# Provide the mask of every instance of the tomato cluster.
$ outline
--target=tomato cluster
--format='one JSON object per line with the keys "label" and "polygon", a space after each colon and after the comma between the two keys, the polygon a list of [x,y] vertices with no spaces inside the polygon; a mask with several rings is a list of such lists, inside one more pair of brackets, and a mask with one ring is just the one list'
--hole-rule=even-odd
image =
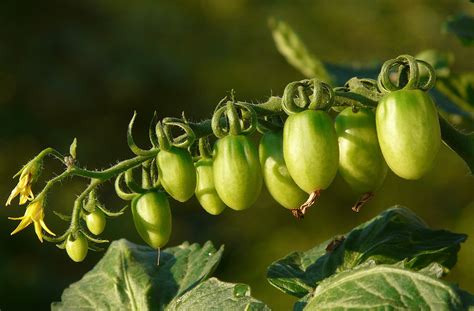
{"label": "tomato cluster", "polygon": [[[302,217],[307,209],[318,197],[321,191],[329,187],[338,172],[347,183],[361,198],[353,208],[356,212],[382,185],[389,167],[396,175],[406,179],[419,179],[431,168],[441,142],[438,117],[435,105],[423,86],[419,87],[418,63],[411,58],[401,57],[385,66],[385,70],[373,84],[380,94],[378,105],[371,106],[357,105],[343,105],[342,109],[333,107],[335,94],[330,86],[316,79],[293,82],[286,87],[281,102],[282,111],[272,116],[258,117],[251,105],[230,100],[219,103],[212,119],[212,131],[217,140],[210,147],[210,134],[201,135],[198,144],[194,144],[195,135],[185,120],[164,120],[156,124],[156,147],[160,149],[155,157],[142,166],[142,184],[135,183],[130,169],[116,179],[116,191],[122,198],[130,200],[133,218],[137,232],[146,243],[157,250],[167,243],[171,234],[172,218],[167,194],[176,201],[185,202],[195,195],[204,210],[213,215],[219,215],[226,207],[239,211],[250,207],[257,201],[264,183],[273,198],[282,206],[291,210],[295,216]],[[87,253],[87,240],[79,232],[66,240],[66,249],[72,260],[81,261]],[[105,216],[101,209],[92,208],[88,214],[84,215],[89,231],[96,235],[104,230]],[[391,66],[400,62],[410,67],[408,82],[403,86],[394,86],[389,77]],[[185,131],[184,140],[174,139],[170,127],[176,125]],[[250,136],[257,130],[263,134],[257,149]],[[118,186],[123,175],[131,193],[124,193]]]}

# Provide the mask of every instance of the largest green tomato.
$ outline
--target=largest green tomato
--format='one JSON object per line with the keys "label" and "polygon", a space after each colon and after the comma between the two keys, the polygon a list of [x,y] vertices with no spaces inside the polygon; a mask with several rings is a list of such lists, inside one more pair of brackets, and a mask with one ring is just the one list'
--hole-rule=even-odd
{"label": "largest green tomato", "polygon": [[379,103],[376,112],[376,121],[377,133],[381,149],[384,157],[388,165],[394,173],[403,178],[413,180],[421,178],[431,167],[438,152],[441,142],[440,127],[436,107],[429,95],[420,90],[399,90],[386,94]]}
{"label": "largest green tomato", "polygon": [[214,169],[214,181],[216,190],[219,196],[226,205],[235,210],[242,210],[250,207],[257,199],[261,191],[262,183],[262,177],[258,154],[257,150],[252,144],[247,136],[241,135],[228,135],[218,140],[215,145],[213,171]]}
{"label": "largest green tomato", "polygon": [[185,149],[179,148],[173,146],[169,149],[160,151],[157,156],[157,164],[159,172],[159,177],[162,187],[176,200],[182,202],[189,200],[193,196],[196,185],[196,172],[192,158],[189,152]]}
{"label": "largest green tomato", "polygon": [[305,192],[298,187],[290,175],[286,166],[283,156],[283,135],[282,131],[273,132],[269,131],[262,136],[259,147],[259,155],[265,184],[271,195],[278,203],[288,209],[294,209],[300,207],[306,200],[308,196]]}
{"label": "largest green tomato", "polygon": [[289,116],[284,125],[283,146],[284,157],[289,173],[299,187],[308,193],[312,193],[313,191],[326,189],[331,183],[337,173],[339,153],[337,138],[332,120],[326,112],[319,110],[305,110],[305,111],[293,114]]}
{"label": "largest green tomato", "polygon": [[351,107],[344,109],[336,118],[335,126],[339,144],[339,171],[341,175],[350,187],[358,193],[364,193],[373,192],[381,186],[385,178],[388,168],[380,149],[377,136],[375,120],[375,114],[369,109],[363,108],[354,113]]}
{"label": "largest green tomato", "polygon": [[144,241],[153,248],[157,249],[165,245],[168,241],[171,234],[172,223],[171,218],[171,213],[169,203],[164,192],[152,191],[138,196],[133,199],[131,205],[133,218],[135,225],[137,231]]}

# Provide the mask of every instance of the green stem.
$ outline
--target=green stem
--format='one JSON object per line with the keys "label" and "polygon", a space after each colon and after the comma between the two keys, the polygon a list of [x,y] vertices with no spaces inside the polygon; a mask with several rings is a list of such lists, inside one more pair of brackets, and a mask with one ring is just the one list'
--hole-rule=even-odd
{"label": "green stem", "polygon": [[80,229],[80,218],[83,202],[86,197],[93,190],[104,181],[102,180],[96,179],[92,179],[90,184],[89,185],[78,197],[74,202],[74,205],[72,213],[72,217],[69,229],[67,230],[73,233]]}
{"label": "green stem", "polygon": [[47,193],[50,189],[52,187],[57,183],[62,181],[64,179],[72,175],[71,172],[72,171],[64,171],[64,172],[48,181],[45,186],[42,190],[37,196],[37,199],[41,197],[46,196]]}
{"label": "green stem", "polygon": [[123,172],[142,164],[144,162],[152,159],[158,154],[159,150],[156,151],[146,156],[137,156],[133,158],[123,161],[109,168],[102,171],[93,171],[74,166],[70,171],[72,175],[77,176],[88,178],[92,178],[99,179],[104,181],[114,177]]}

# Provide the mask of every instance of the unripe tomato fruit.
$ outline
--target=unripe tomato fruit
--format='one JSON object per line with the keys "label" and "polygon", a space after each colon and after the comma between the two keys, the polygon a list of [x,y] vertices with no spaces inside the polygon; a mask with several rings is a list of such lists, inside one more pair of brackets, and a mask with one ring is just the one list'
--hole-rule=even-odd
{"label": "unripe tomato fruit", "polygon": [[189,152],[185,149],[179,148],[173,146],[169,149],[160,151],[157,156],[157,162],[159,173],[159,177],[161,184],[167,193],[177,201],[184,202],[191,198],[194,193],[196,185],[196,173],[192,158]]}
{"label": "unripe tomato fruit", "polygon": [[305,202],[308,196],[307,193],[298,187],[290,175],[286,166],[283,155],[283,131],[274,132],[270,131],[264,134],[260,140],[259,151],[260,164],[262,169],[264,182],[271,195],[279,204],[288,209],[295,209]]}
{"label": "unripe tomato fruit", "polygon": [[338,137],[339,149],[339,171],[344,180],[348,183],[350,187],[358,193],[362,193],[373,192],[381,186],[386,176],[388,168],[382,155],[378,141],[376,129],[375,115],[372,110],[363,107],[354,113],[352,108],[346,108],[335,118],[335,126]]}
{"label": "unripe tomato fruit", "polygon": [[213,168],[214,172],[214,181],[216,190],[219,196],[226,205],[235,210],[242,210],[250,207],[257,199],[260,193],[263,182],[257,149],[252,144],[247,136],[241,135],[228,135],[218,140],[215,145],[214,160]]}
{"label": "unripe tomato fruit", "polygon": [[202,158],[195,163],[196,170],[197,176],[197,181],[196,185],[195,194],[199,202],[204,209],[209,213],[213,215],[218,215],[225,209],[226,205],[220,198],[215,188],[213,172],[213,160],[210,158]]}
{"label": "unripe tomato fruit", "polygon": [[65,248],[68,255],[73,261],[78,262],[82,262],[85,258],[87,256],[88,250],[88,242],[86,238],[82,233],[78,232],[75,239],[74,239],[72,235],[69,235],[66,242]]}
{"label": "unripe tomato fruit", "polygon": [[379,142],[383,155],[388,165],[394,173],[403,178],[415,180],[420,178],[430,169],[439,150],[441,139],[439,120],[436,108],[434,103],[428,94],[420,90],[398,90],[385,95],[379,103],[376,112],[376,125]]}
{"label": "unripe tomato fruit", "polygon": [[153,248],[157,249],[165,245],[168,241],[171,234],[172,222],[169,202],[164,192],[157,191],[153,191],[140,195],[133,199],[131,205],[133,218],[136,229],[139,234],[146,243]]}
{"label": "unripe tomato fruit", "polygon": [[104,231],[106,223],[106,219],[105,215],[100,209],[96,208],[92,213],[87,214],[85,218],[87,227],[92,234],[98,235],[102,233]]}
{"label": "unripe tomato fruit", "polygon": [[283,141],[283,151],[285,163],[292,178],[299,187],[308,193],[312,193],[313,191],[326,189],[331,183],[337,173],[339,153],[337,138],[332,120],[326,112],[319,110],[307,110],[290,115],[286,121],[284,126]]}

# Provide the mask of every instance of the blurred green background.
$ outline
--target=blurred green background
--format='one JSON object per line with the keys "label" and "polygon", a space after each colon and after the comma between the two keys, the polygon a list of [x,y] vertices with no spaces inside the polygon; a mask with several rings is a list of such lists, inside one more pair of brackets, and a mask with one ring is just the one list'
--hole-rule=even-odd
{"label": "blurred green background", "polygon": [[[454,36],[440,34],[441,25],[447,16],[462,11],[473,14],[474,5],[466,1],[408,1],[252,1],[248,0],[154,1],[24,1],[2,0],[0,7],[0,202],[5,202],[16,181],[11,179],[21,166],[45,147],[51,146],[65,152],[74,137],[78,137],[78,156],[81,164],[90,168],[102,168],[132,156],[126,144],[125,130],[133,111],[137,109],[136,138],[143,146],[146,142],[148,123],[155,109],[162,116],[179,116],[183,110],[192,121],[210,117],[214,106],[233,87],[239,99],[251,101],[263,100],[271,94],[281,95],[287,82],[302,79],[301,74],[288,65],[275,49],[267,23],[269,16],[280,17],[293,26],[316,55],[327,62],[360,64],[383,61],[403,53],[413,54],[429,48],[452,52],[456,59],[452,71],[474,71],[473,48],[463,47]],[[419,181],[405,181],[391,174],[377,196],[357,215],[350,208],[356,197],[339,176],[303,221],[297,221],[264,192],[255,206],[243,212],[226,211],[217,217],[206,214],[194,198],[184,205],[173,202],[173,235],[169,245],[176,245],[186,240],[201,243],[207,240],[226,245],[225,256],[215,275],[223,280],[250,284],[255,297],[263,300],[276,310],[289,310],[295,300],[271,287],[265,279],[266,268],[270,263],[294,250],[304,250],[339,233],[343,233],[392,205],[401,204],[412,209],[432,226],[469,234],[470,238],[461,249],[458,265],[447,278],[474,292],[474,193],[474,179],[469,177],[467,167],[457,155],[443,146],[432,171]],[[6,217],[22,215],[25,207],[0,207],[0,310],[47,309],[52,301],[59,300],[62,290],[70,283],[76,281],[100,259],[101,253],[91,253],[83,263],[76,264],[69,260],[65,252],[48,243],[40,244],[31,227],[12,237],[8,234],[18,225]],[[51,213],[52,209],[66,213],[71,210],[73,200],[84,186],[83,180],[76,179],[66,182],[49,197],[46,222],[58,234],[67,226]],[[110,239],[126,238],[141,244],[128,211],[125,216],[109,221],[104,236]],[[118,209],[126,204],[115,196],[110,183],[101,189],[101,199],[111,209]],[[45,162],[45,179],[58,173],[62,168],[50,160]]]}

